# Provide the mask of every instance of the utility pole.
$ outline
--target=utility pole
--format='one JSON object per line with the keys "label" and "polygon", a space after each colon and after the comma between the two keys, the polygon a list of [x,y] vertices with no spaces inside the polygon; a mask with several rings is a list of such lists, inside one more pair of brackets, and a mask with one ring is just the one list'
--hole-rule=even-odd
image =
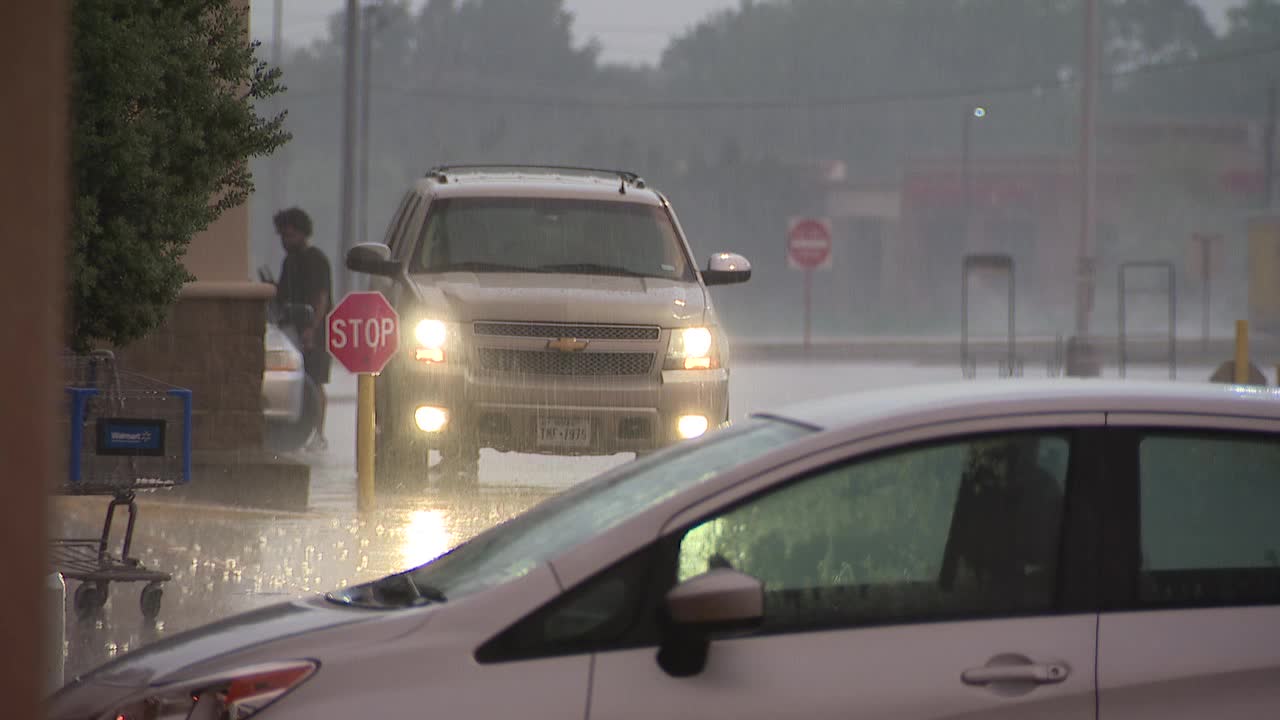
{"label": "utility pole", "polygon": [[1269,208],[1276,204],[1280,204],[1280,200],[1277,196],[1276,169],[1277,114],[1278,92],[1277,84],[1273,81],[1268,89],[1267,116],[1263,137],[1264,205]]}
{"label": "utility pole", "polygon": [[368,228],[368,179],[370,159],[370,105],[372,49],[375,21],[378,10],[377,6],[366,6],[361,47],[360,118],[360,126],[358,192],[357,240],[361,243],[367,242]]}
{"label": "utility pole", "polygon": [[[273,212],[279,210],[284,204],[285,190],[284,192],[285,158],[281,156],[285,148],[280,148],[272,157],[270,161],[270,197],[273,204]],[[283,41],[282,36],[283,0],[274,0],[272,34],[272,48],[271,63],[273,67],[280,68],[283,56],[282,45]],[[283,100],[277,95],[272,101],[272,107],[277,115],[283,107]]]}
{"label": "utility pole", "polygon": [[338,297],[344,296],[351,288],[351,272],[345,265],[345,253],[353,246],[355,235],[353,230],[354,220],[355,172],[355,150],[357,111],[357,48],[360,37],[360,10],[358,0],[346,0],[344,51],[344,96],[341,167],[340,232],[339,256],[334,263],[340,267]]}
{"label": "utility pole", "polygon": [[1098,0],[1085,0],[1084,39],[1082,58],[1081,115],[1079,133],[1079,188],[1081,205],[1077,267],[1077,289],[1075,334],[1068,346],[1067,359],[1067,375],[1095,376],[1100,374],[1100,366],[1089,338],[1090,322],[1094,291],[1094,238],[1096,223],[1096,172],[1095,123],[1098,68],[1098,42],[1099,14]]}

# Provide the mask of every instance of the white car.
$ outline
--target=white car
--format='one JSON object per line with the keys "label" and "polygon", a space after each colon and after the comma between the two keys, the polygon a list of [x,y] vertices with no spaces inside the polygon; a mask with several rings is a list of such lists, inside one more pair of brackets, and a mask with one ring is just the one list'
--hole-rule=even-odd
{"label": "white car", "polygon": [[277,451],[295,450],[308,440],[315,428],[318,416],[313,399],[307,392],[307,385],[310,381],[305,373],[303,356],[287,333],[274,323],[267,323],[264,338],[264,367],[262,387],[262,402],[264,418],[266,422],[266,445]]}
{"label": "white car", "polygon": [[126,655],[63,688],[50,702],[52,718],[589,718],[1064,718],[1262,718],[1280,712],[1280,392],[1261,388],[1061,380],[929,385],[842,397],[750,420],[617,468],[472,539],[427,565],[368,584],[231,618]]}

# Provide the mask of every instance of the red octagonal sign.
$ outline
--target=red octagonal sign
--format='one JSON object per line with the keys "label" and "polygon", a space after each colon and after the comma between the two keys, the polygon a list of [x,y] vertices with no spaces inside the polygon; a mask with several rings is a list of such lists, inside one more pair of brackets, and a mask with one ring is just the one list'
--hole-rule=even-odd
{"label": "red octagonal sign", "polygon": [[399,341],[399,320],[397,312],[380,292],[353,292],[346,295],[343,299],[329,314],[327,320],[328,347],[330,354],[350,372],[355,374],[370,373],[379,373],[398,349]]}
{"label": "red octagonal sign", "polygon": [[830,223],[827,219],[813,218],[792,218],[789,223],[787,238],[787,246],[788,262],[791,267],[807,270],[830,267],[831,261],[832,239]]}

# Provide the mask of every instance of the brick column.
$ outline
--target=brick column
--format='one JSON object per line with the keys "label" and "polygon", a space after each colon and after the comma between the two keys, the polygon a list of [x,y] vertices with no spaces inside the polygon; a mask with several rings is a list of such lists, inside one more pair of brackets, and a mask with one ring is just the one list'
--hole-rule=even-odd
{"label": "brick column", "polygon": [[164,323],[145,338],[117,352],[118,365],[124,370],[137,372],[193,391],[193,446],[201,451],[261,450],[263,446],[264,423],[261,398],[264,357],[263,335],[266,321],[266,304],[274,294],[274,286],[260,283],[195,282],[186,286]]}
{"label": "brick column", "polygon": [[275,290],[273,285],[249,282],[198,281],[187,285],[163,324],[145,338],[115,352],[119,366],[123,371],[137,372],[192,391],[193,415],[192,482],[172,492],[174,498],[300,511],[305,510],[309,501],[309,466],[274,454],[263,449],[265,423],[262,404],[266,307]]}

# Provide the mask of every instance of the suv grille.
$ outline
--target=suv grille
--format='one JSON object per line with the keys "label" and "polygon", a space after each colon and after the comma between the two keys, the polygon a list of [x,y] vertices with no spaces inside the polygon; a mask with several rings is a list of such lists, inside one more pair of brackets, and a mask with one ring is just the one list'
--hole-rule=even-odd
{"label": "suv grille", "polygon": [[490,371],[544,375],[571,376],[632,376],[648,374],[653,366],[654,353],[568,353],[552,351],[481,348],[479,352],[480,368]]}
{"label": "suv grille", "polygon": [[589,340],[658,340],[660,331],[658,327],[610,325],[527,324],[526,323],[474,322],[473,331],[475,335],[518,337],[554,338],[567,337]]}

